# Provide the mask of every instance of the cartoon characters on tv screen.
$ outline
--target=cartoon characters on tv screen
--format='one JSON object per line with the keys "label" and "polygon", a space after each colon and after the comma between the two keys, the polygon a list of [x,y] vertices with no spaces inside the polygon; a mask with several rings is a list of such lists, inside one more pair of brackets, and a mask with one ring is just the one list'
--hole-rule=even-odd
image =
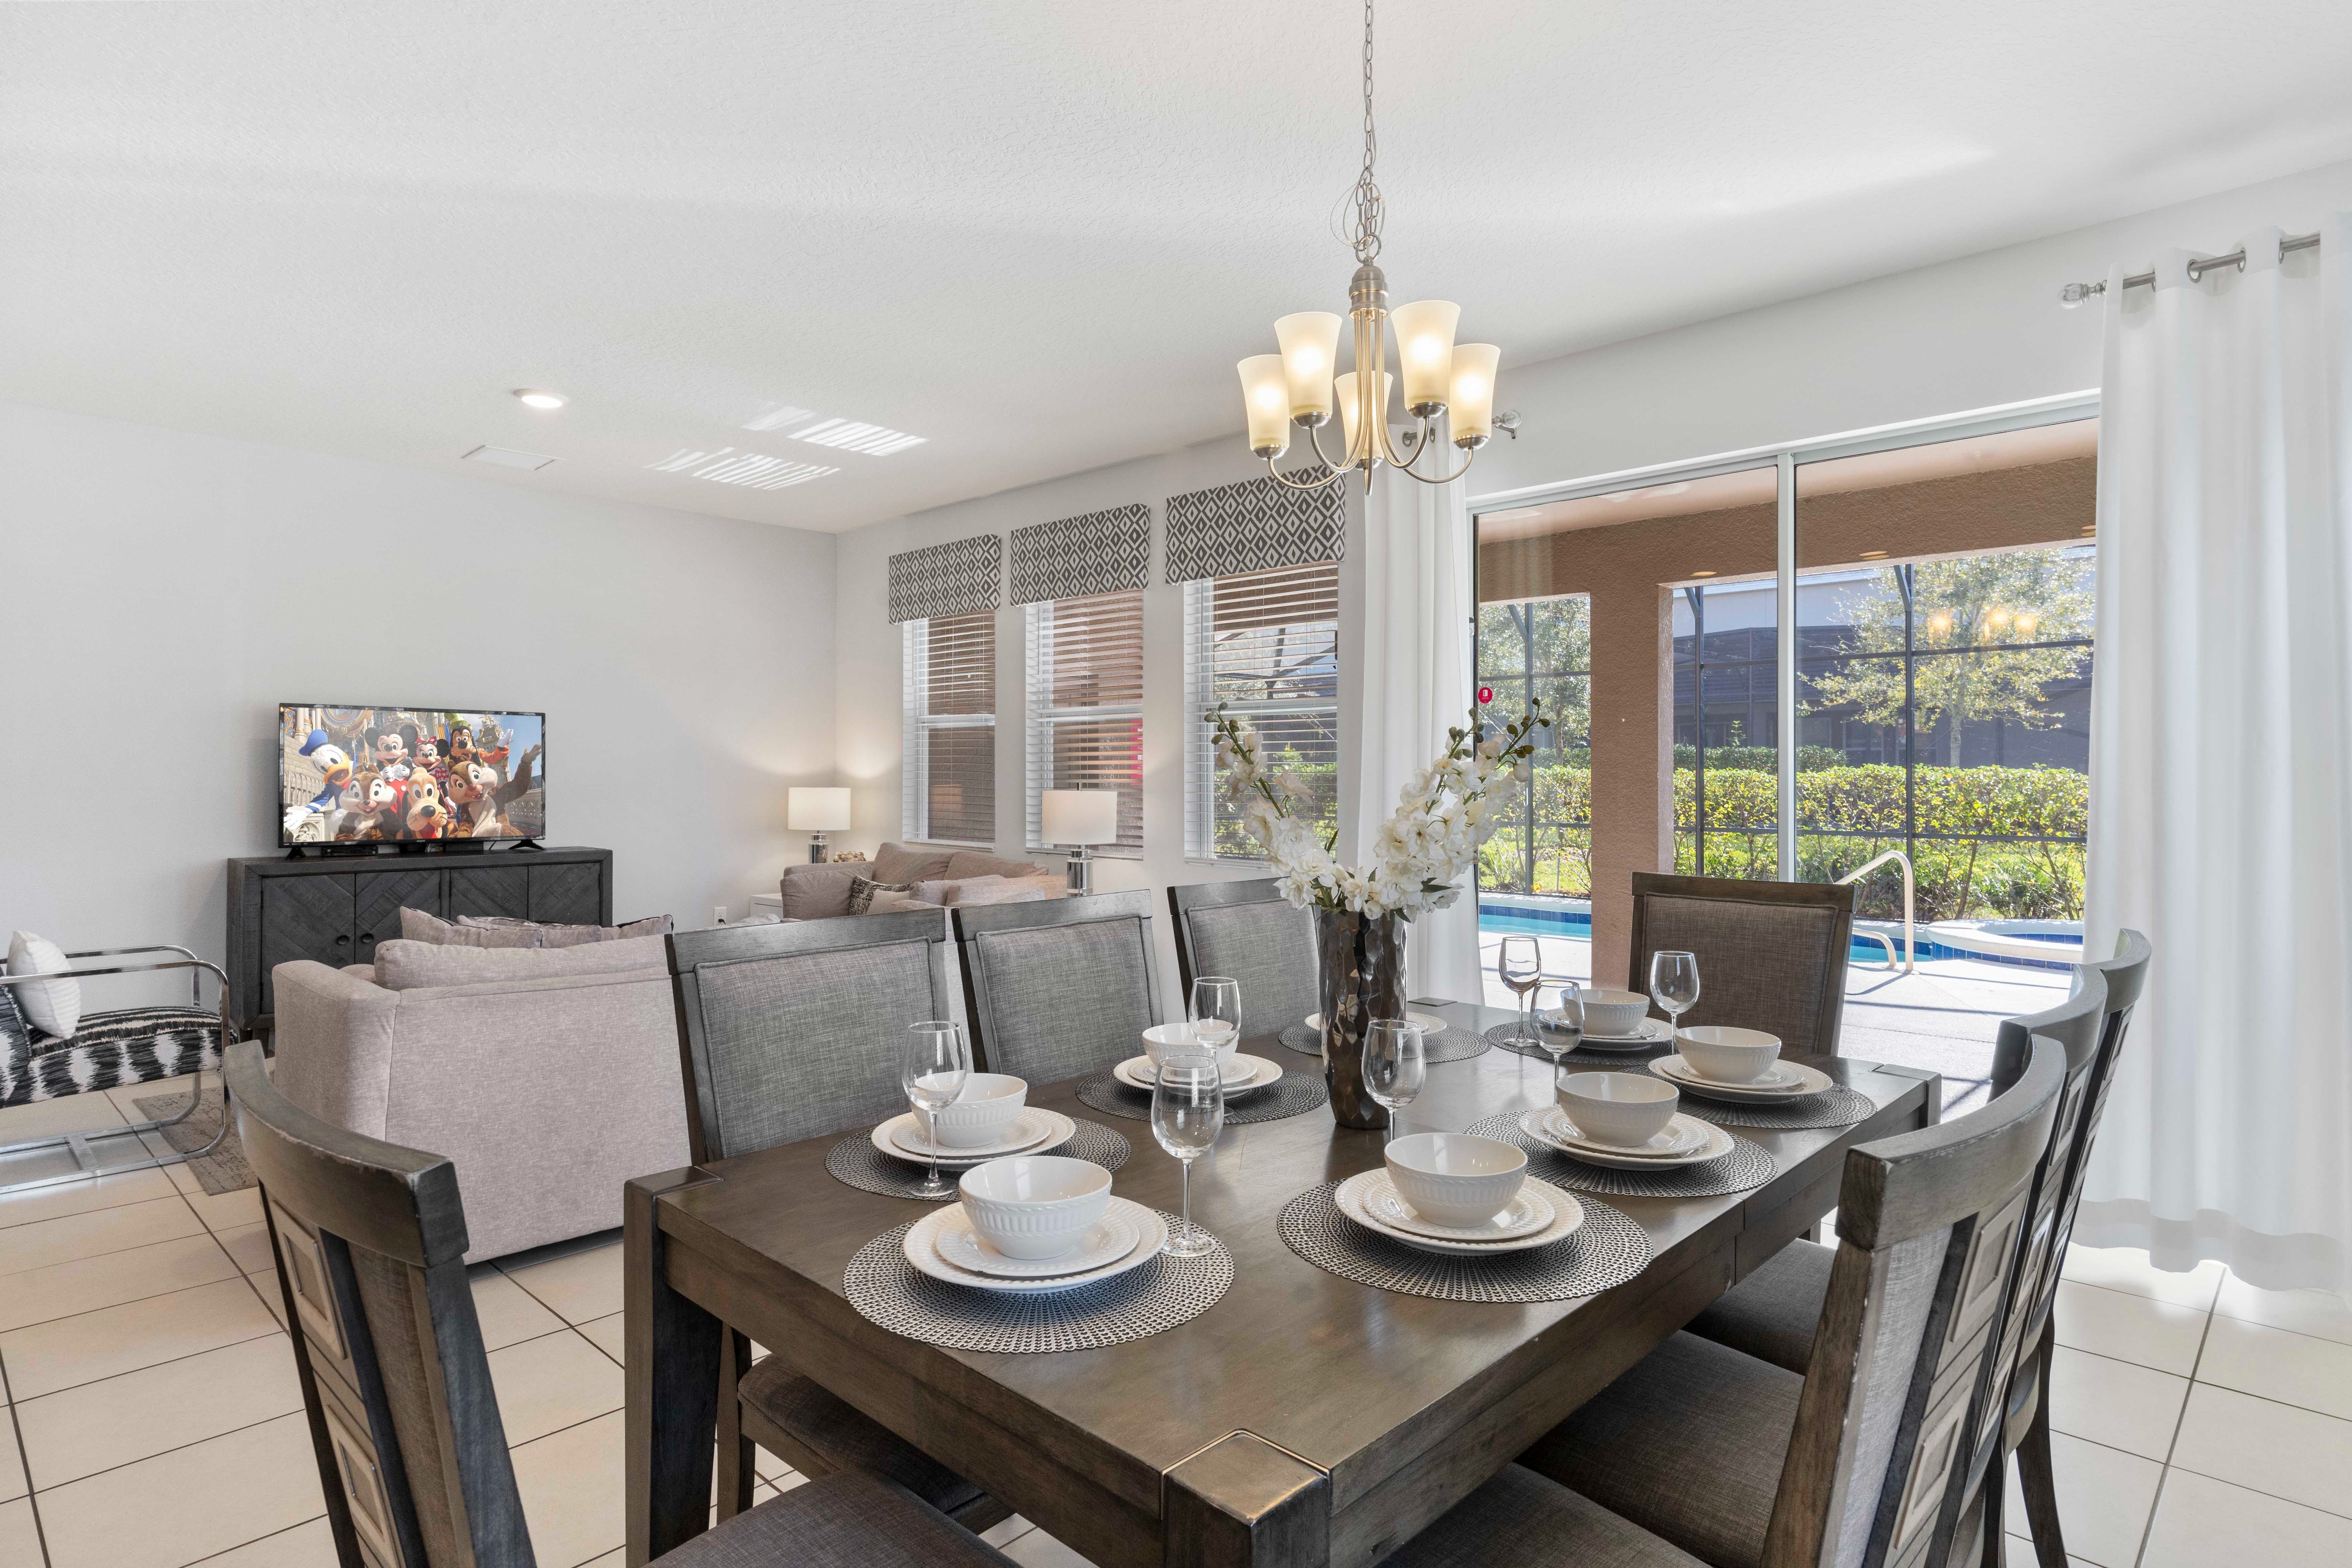
{"label": "cartoon characters on tv screen", "polygon": [[416,841],[540,836],[544,830],[543,778],[533,778],[541,754],[538,715],[468,715],[406,710],[291,708],[281,709],[286,783],[283,831],[286,843]]}

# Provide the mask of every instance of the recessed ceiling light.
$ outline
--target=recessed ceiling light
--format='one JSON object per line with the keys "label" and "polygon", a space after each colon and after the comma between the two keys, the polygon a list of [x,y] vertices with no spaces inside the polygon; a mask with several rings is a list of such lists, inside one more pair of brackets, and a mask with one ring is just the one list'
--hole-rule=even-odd
{"label": "recessed ceiling light", "polygon": [[780,489],[838,472],[838,468],[723,447],[710,451],[682,449],[662,461],[647,466],[651,471],[685,473],[711,481],[769,489]]}
{"label": "recessed ceiling light", "polygon": [[536,409],[551,410],[564,406],[567,401],[562,395],[549,391],[519,387],[513,391],[512,395],[526,405]]}
{"label": "recessed ceiling light", "polygon": [[1710,578],[1718,574],[1716,571],[1708,570],[1696,571],[1691,574],[1692,578]]}
{"label": "recessed ceiling light", "polygon": [[462,455],[464,459],[529,470],[539,470],[557,460],[553,457],[483,445]]}
{"label": "recessed ceiling light", "polygon": [[876,456],[887,456],[922,443],[927,439],[875,425],[836,418],[828,418],[790,434],[796,440]]}
{"label": "recessed ceiling light", "polygon": [[1886,558],[1890,552],[1886,550],[1882,549],[1859,552],[1859,558],[1864,560],[1874,560]]}

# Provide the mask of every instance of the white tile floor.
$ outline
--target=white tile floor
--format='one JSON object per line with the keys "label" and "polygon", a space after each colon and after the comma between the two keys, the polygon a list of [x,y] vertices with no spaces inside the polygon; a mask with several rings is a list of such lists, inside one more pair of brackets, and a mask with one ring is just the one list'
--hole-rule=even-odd
{"label": "white tile floor", "polygon": [[[278,1293],[252,1192],[209,1198],[184,1169],[88,1181],[0,1199],[0,1384],[8,1419],[0,1425],[0,1563],[10,1568],[311,1568],[334,1561]],[[2352,1562],[2352,1310],[2331,1296],[2258,1291],[2210,1264],[2192,1275],[2158,1274],[2137,1253],[2075,1249],[2059,1302],[2053,1417],[2061,1510],[2074,1560],[2102,1568],[2230,1568],[2235,1564]],[[597,1238],[477,1268],[472,1283],[527,1516],[542,1568],[618,1565],[623,1537],[620,1247]],[[117,1121],[131,1101],[177,1087],[154,1085],[0,1112],[0,1141]],[[987,1535],[1027,1568],[1069,1568],[1084,1559],[1017,1517]],[[758,1498],[799,1483],[793,1471],[762,1454]],[[2012,1562],[2031,1562],[2030,1547],[2015,1541]]]}

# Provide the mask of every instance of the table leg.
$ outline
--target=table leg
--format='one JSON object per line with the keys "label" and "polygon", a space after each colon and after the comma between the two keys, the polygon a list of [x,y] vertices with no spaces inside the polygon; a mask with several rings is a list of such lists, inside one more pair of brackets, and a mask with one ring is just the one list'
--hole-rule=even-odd
{"label": "table leg", "polygon": [[1165,1568],[1304,1568],[1328,1563],[1330,1552],[1330,1490],[1328,1475],[1281,1448],[1242,1431],[1213,1444],[1168,1471],[1164,1477],[1163,1538]]}
{"label": "table leg", "polygon": [[625,1328],[626,1563],[640,1568],[708,1528],[722,1329],[718,1318],[669,1287],[657,1205],[662,1194],[713,1179],[697,1168],[630,1181],[625,1187]]}
{"label": "table leg", "polygon": [[722,1335],[717,1405],[716,1499],[719,1519],[722,1521],[750,1509],[757,1472],[752,1443],[745,1434],[737,1388],[751,1363],[749,1336],[730,1330]]}

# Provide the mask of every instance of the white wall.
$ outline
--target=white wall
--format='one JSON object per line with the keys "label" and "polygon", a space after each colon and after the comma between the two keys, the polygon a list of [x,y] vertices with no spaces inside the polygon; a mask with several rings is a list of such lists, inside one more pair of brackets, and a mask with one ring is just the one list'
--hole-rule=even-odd
{"label": "white wall", "polygon": [[783,829],[786,784],[831,781],[834,747],[834,537],[638,506],[594,502],[377,463],[0,404],[0,671],[8,697],[0,784],[0,927],[39,931],[72,949],[163,940],[222,958],[226,858],[274,852],[276,705],[282,700],[544,710],[548,715],[550,842],[613,849],[617,917],[671,912],[685,927],[709,924],[714,902],[742,909],[806,844]]}

